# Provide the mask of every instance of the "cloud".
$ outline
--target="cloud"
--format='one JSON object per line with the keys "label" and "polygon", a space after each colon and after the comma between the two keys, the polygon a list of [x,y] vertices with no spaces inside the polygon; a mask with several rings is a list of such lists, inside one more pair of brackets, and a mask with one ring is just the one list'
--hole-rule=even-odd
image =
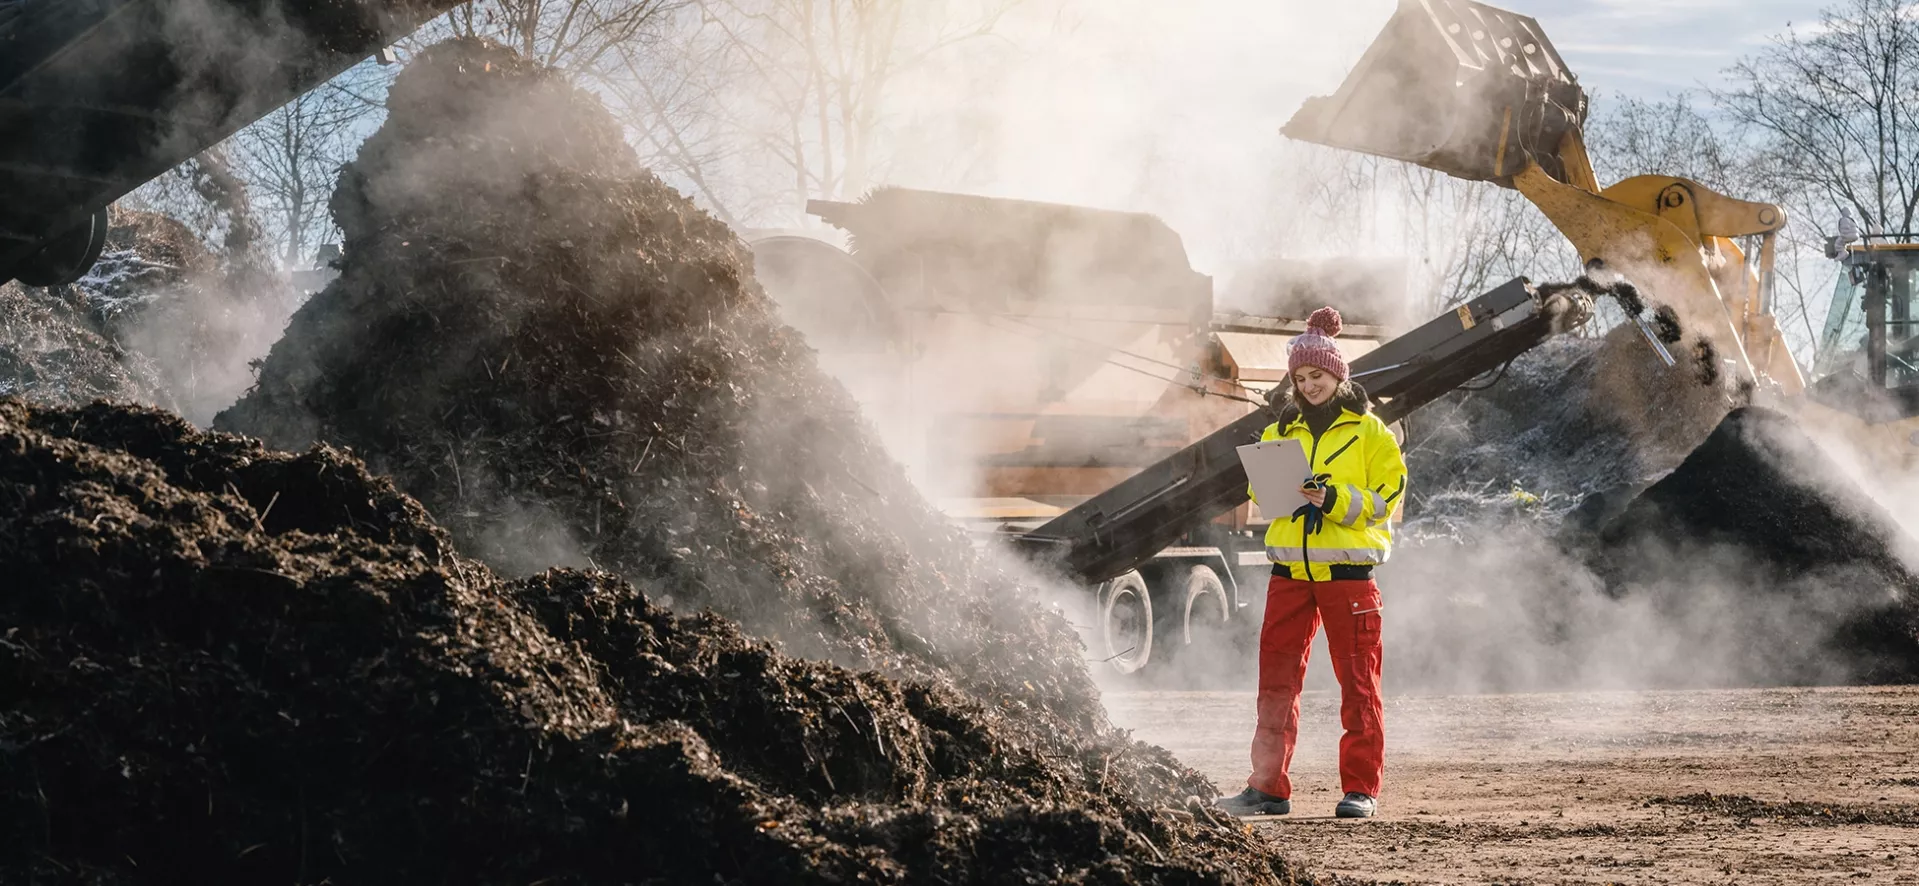
{"label": "cloud", "polygon": [[1652,99],[1724,83],[1724,72],[1735,60],[1791,26],[1803,34],[1819,21],[1819,10],[1831,0],[1666,0],[1656,3],[1645,0],[1599,0],[1574,8],[1560,0],[1503,0],[1499,5],[1535,19],[1588,88]]}
{"label": "cloud", "polygon": [[1683,47],[1648,43],[1628,44],[1588,43],[1555,44],[1562,53],[1574,53],[1584,55],[1615,55],[1674,58],[1727,58],[1733,53],[1719,48]]}

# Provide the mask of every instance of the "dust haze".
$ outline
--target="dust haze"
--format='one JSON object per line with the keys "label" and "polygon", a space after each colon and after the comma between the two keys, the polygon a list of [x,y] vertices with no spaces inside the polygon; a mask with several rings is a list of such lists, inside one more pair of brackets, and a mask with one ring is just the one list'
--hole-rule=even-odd
{"label": "dust haze", "polygon": [[[885,184],[1150,213],[1167,222],[1222,307],[1241,301],[1275,260],[1363,261],[1406,267],[1409,302],[1433,279],[1432,256],[1397,237],[1401,221],[1422,209],[1359,190],[1358,225],[1325,225],[1325,192],[1352,168],[1338,152],[1286,140],[1278,130],[1306,96],[1331,93],[1395,6],[1382,0],[1345,6],[1335,24],[1296,6],[1222,0],[1180,5],[1053,0],[1014,7],[989,37],[968,42],[906,75],[886,110],[893,147]],[[1503,691],[1576,685],[1668,685],[1674,678],[1712,686],[1747,681],[1841,679],[1793,642],[1842,615],[1826,602],[1818,575],[1758,606],[1736,555],[1708,548],[1675,555],[1669,591],[1615,598],[1589,569],[1529,522],[1485,520],[1464,544],[1406,538],[1380,577],[1392,610],[1386,684],[1401,691]],[[1175,327],[1097,318],[1100,258],[1054,242],[1015,313],[931,300],[917,303],[916,333],[852,355],[821,343],[821,360],[858,399],[866,420],[931,501],[942,502],[992,486],[983,463],[1002,455],[1004,431],[979,418],[1011,400],[1042,402],[1047,373],[1062,369],[1070,384],[1053,396],[1070,402],[1073,386],[1127,393],[1106,412],[1147,420],[1167,392],[1208,380],[1185,362],[1198,343],[1180,339]],[[189,417],[218,408],[285,319],[269,317],[224,336],[234,351]],[[584,561],[576,535],[531,507],[500,524],[527,539],[519,564]],[[1205,685],[1247,687],[1255,666],[1244,640],[1197,653],[1212,660],[1182,669]],[[1881,483],[1866,485],[1908,528],[1919,522],[1919,510]],[[1251,407],[1230,398],[1213,398],[1200,411],[1215,426]],[[1108,444],[1139,451],[1153,448],[1149,432],[1136,430]],[[1086,594],[1028,576],[1065,605]],[[1239,616],[1255,616],[1263,589],[1253,575],[1240,594],[1257,602]],[[813,221],[812,236],[844,244],[844,233]],[[1752,630],[1780,639],[1777,645],[1739,643]],[[1013,280],[1031,268],[992,269],[982,276]],[[1322,654],[1312,669],[1316,682],[1330,679]],[[168,340],[173,332],[159,327],[146,341]],[[539,122],[501,119],[508,129]],[[1655,298],[1664,280],[1645,284]]]}
{"label": "dust haze", "polygon": [[[1305,96],[1330,93],[1392,10],[1391,4],[1363,4],[1334,27],[1272,4],[1207,3],[1173,9],[1144,4],[1049,6],[1050,15],[1010,15],[1000,31],[1009,46],[979,50],[997,63],[991,73],[949,63],[912,94],[916,130],[889,183],[1154,213],[1180,235],[1196,269],[1211,276],[1222,307],[1257,289],[1274,260],[1404,264],[1413,289],[1431,280],[1430,254],[1409,254],[1390,234],[1421,207],[1380,201],[1378,189],[1358,192],[1371,222],[1351,230],[1315,225],[1314,192],[1348,167],[1329,150],[1287,141],[1277,131]],[[1499,501],[1518,474],[1495,467],[1484,476],[1483,514],[1436,538],[1415,505],[1393,562],[1379,572],[1390,608],[1386,686],[1400,692],[1499,692],[1585,687],[1716,686],[1844,681],[1859,676],[1825,647],[1829,633],[1869,606],[1840,574],[1799,575],[1782,587],[1747,563],[1741,550],[1702,543],[1620,555],[1667,565],[1653,582],[1613,587],[1559,537],[1557,520],[1500,513]],[[983,485],[963,446],[934,459],[924,444],[929,436],[959,437],[955,428],[929,418],[964,402],[989,402],[1032,371],[997,348],[1020,347],[1011,333],[960,368],[945,367],[922,397],[866,397],[868,414],[922,481],[942,491]],[[1110,690],[1162,685],[1250,689],[1257,669],[1244,634],[1232,642],[1193,652],[1177,677],[1103,679]],[[1689,332],[1680,367],[1664,379],[1616,380],[1603,407],[1630,423],[1642,398],[1662,397],[1661,384],[1697,386],[1686,361],[1697,338],[1716,338],[1720,317],[1700,315],[1681,300],[1679,321]],[[902,376],[922,370],[836,368],[857,392],[899,388]],[[1654,269],[1624,263],[1607,270],[1630,277],[1651,298],[1688,283]],[[1917,510],[1900,491],[1871,481],[1861,487],[1910,530]],[[1568,246],[1536,255],[1535,277],[1563,271]],[[1441,493],[1460,487],[1455,478],[1412,476],[1414,490]],[[1311,672],[1314,686],[1332,686],[1322,639]],[[1525,494],[1580,498],[1594,489],[1532,488]],[[1704,438],[1709,422],[1680,444],[1680,455]],[[1637,477],[1642,486],[1672,468],[1675,460]],[[1241,594],[1257,599],[1264,588],[1248,580]],[[1401,316],[1415,323],[1424,316],[1400,306]],[[1257,618],[1258,599],[1241,617]]]}

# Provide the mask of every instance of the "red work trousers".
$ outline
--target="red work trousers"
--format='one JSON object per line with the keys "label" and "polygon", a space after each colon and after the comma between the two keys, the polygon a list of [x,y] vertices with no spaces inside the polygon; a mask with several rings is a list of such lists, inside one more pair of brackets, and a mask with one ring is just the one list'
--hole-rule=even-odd
{"label": "red work trousers", "polygon": [[1293,796],[1289,773],[1298,734],[1299,702],[1313,638],[1322,620],[1325,624],[1332,663],[1341,691],[1341,718],[1344,731],[1338,751],[1342,791],[1379,796],[1383,767],[1384,735],[1380,687],[1382,662],[1380,590],[1372,580],[1308,582],[1274,576],[1270,581],[1260,641],[1256,731],[1253,742],[1251,787],[1285,799]]}

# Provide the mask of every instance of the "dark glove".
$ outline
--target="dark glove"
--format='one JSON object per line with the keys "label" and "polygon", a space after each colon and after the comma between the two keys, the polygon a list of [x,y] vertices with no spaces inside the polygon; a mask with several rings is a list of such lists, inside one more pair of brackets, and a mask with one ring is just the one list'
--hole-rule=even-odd
{"label": "dark glove", "polygon": [[1325,512],[1310,503],[1306,503],[1297,508],[1292,514],[1292,520],[1304,520],[1304,535],[1316,535],[1323,526]]}

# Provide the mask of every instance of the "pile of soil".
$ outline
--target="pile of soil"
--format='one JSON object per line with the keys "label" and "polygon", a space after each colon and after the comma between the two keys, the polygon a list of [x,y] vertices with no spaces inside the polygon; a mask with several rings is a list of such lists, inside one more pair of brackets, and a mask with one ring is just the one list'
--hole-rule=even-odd
{"label": "pile of soil", "polygon": [[0,285],[0,396],[19,396],[50,404],[74,405],[102,398],[122,402],[161,402],[159,376],[150,362],[123,347],[98,324],[84,296],[68,287],[48,289],[26,287],[14,282]]}
{"label": "pile of soil", "polygon": [[1599,339],[1556,337],[1516,359],[1481,390],[1458,390],[1409,418],[1405,452],[1410,473],[1416,478],[1406,531],[1413,538],[1469,536],[1489,518],[1520,513],[1555,525],[1568,517],[1578,527],[1593,529],[1615,514],[1650,482],[1677,466],[1732,409],[1738,395],[1720,383],[1702,384],[1691,360],[1666,368],[1636,327],[1621,324]]}
{"label": "pile of soil", "polygon": [[[1705,588],[1674,589],[1686,576],[1715,571],[1741,595],[1780,595],[1792,601],[1795,629],[1779,640],[1807,649],[1824,648],[1850,666],[1857,680],[1904,683],[1919,679],[1919,580],[1909,564],[1919,563],[1919,546],[1789,418],[1770,409],[1747,407],[1732,411],[1676,469],[1646,489],[1602,529],[1591,555],[1597,573],[1619,594],[1707,592]],[[1780,648],[1776,652],[1785,659],[1795,650]]]}
{"label": "pile of soil", "polygon": [[1289,882],[1290,874],[1242,829],[1184,801],[1209,789],[1198,775],[1118,732],[1063,729],[1055,719],[990,707],[937,681],[906,681],[788,657],[713,614],[676,617],[609,573],[556,570],[513,582],[460,555],[417,503],[349,455],[324,446],[293,456],[240,437],[202,434],[168,413],[118,405],[49,410],[0,399],[0,566],[14,589],[0,599],[0,833],[0,882],[528,883],[831,882]]}
{"label": "pile of soil", "polygon": [[981,560],[963,534],[924,501],[860,415],[855,401],[826,372],[751,277],[749,251],[727,228],[642,168],[603,106],[558,74],[495,44],[456,40],[420,54],[392,86],[388,120],[344,171],[331,207],[347,241],[341,277],[302,307],[261,367],[257,387],[215,423],[290,450],[319,441],[350,448],[427,507],[463,551],[510,575],[561,564],[615,571],[675,608],[712,607],[798,654],[918,676],[944,675],[995,702],[1056,713],[1081,730],[1104,720],[1071,625],[1033,603],[1031,591]]}

